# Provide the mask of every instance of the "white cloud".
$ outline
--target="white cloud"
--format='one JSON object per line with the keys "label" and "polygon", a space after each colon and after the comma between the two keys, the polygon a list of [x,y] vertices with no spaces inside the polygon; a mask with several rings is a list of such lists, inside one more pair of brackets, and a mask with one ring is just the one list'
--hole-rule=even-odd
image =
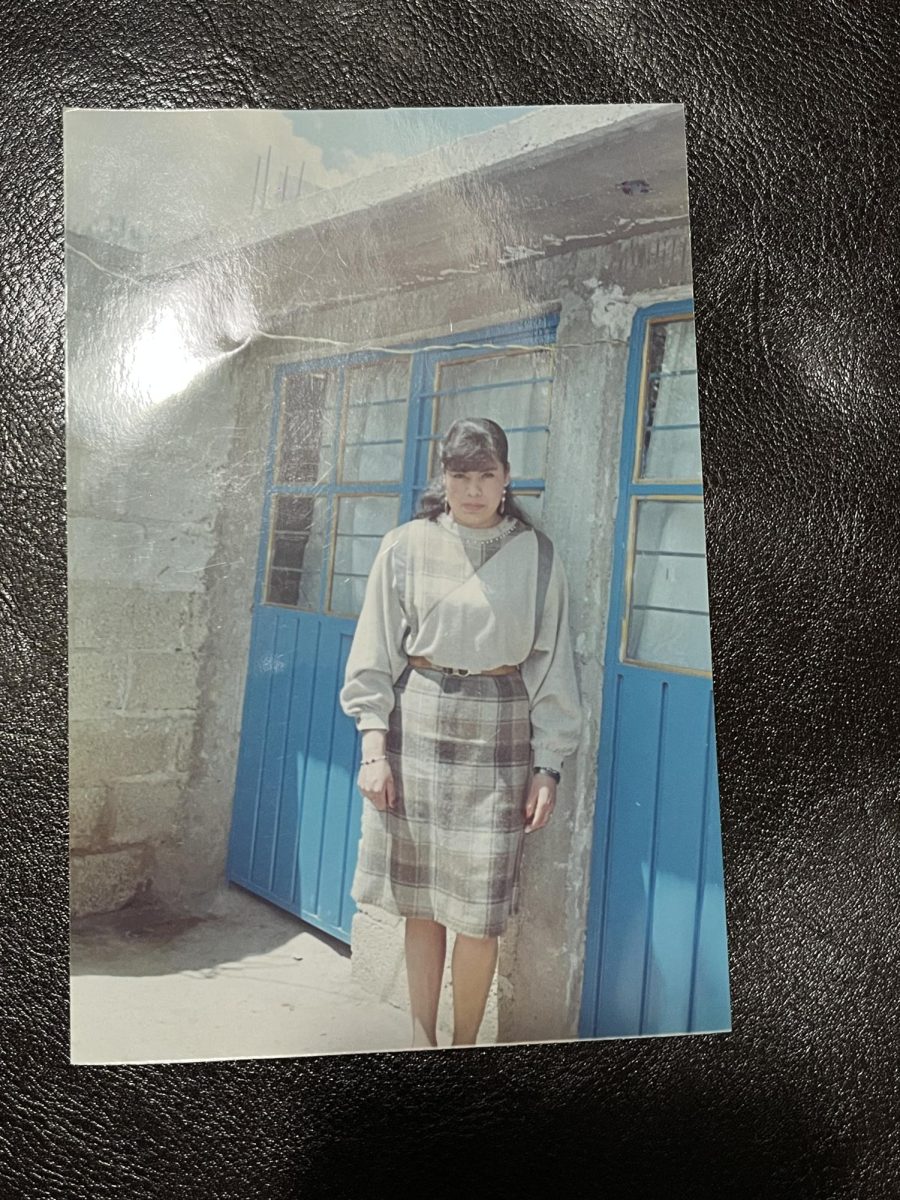
{"label": "white cloud", "polygon": [[66,219],[69,228],[136,248],[183,241],[250,215],[256,192],[256,210],[261,206],[265,163],[271,146],[266,206],[278,205],[286,167],[289,173],[288,202],[293,202],[301,166],[303,195],[339,186],[400,161],[394,155],[381,152],[369,156],[347,155],[339,169],[325,167],[322,146],[294,135],[290,117],[279,111],[237,110],[70,110],[65,117]]}

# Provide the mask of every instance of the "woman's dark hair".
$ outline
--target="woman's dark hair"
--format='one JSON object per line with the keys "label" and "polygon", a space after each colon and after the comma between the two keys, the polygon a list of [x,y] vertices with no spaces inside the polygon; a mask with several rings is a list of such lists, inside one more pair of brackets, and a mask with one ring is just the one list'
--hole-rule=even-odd
{"label": "woman's dark hair", "polygon": [[[486,418],[460,418],[451,425],[441,442],[440,463],[443,471],[470,471],[490,468],[498,461],[505,470],[509,465],[507,437],[501,427],[495,422]],[[429,484],[421,496],[417,518],[435,520],[445,510],[446,496],[442,475],[438,475]],[[513,517],[530,527],[533,523],[508,489],[506,496],[504,515]]]}

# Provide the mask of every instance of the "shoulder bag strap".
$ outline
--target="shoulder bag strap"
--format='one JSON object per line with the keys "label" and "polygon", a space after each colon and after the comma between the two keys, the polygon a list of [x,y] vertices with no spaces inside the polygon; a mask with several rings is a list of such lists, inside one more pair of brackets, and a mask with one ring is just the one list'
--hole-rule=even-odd
{"label": "shoulder bag strap", "polygon": [[542,531],[535,529],[538,548],[537,590],[536,595],[534,637],[536,643],[543,617],[548,586],[553,562],[554,550],[552,542]]}

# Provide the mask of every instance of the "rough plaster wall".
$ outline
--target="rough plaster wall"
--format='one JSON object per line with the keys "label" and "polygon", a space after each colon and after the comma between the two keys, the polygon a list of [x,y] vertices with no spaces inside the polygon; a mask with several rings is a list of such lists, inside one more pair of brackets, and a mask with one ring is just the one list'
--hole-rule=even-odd
{"label": "rough plaster wall", "polygon": [[221,500],[215,519],[216,552],[205,569],[203,579],[208,608],[208,628],[199,677],[200,711],[182,835],[186,860],[191,864],[188,899],[195,908],[213,908],[224,877],[240,736],[243,696],[249,652],[253,594],[264,497],[265,471],[273,397],[272,364],[253,350],[227,362],[217,374],[222,420],[231,434],[228,458],[222,476]]}
{"label": "rough plaster wall", "polygon": [[563,295],[553,396],[552,430],[546,473],[546,495],[542,522],[565,566],[570,588],[570,624],[573,631],[585,722],[580,750],[565,766],[557,809],[547,828],[527,839],[523,871],[522,911],[504,947],[499,972],[505,982],[501,1018],[503,1040],[541,1040],[571,1036],[571,979],[578,967],[583,920],[579,902],[586,882],[585,852],[589,844],[596,778],[593,760],[598,740],[600,676],[610,565],[626,349],[617,331],[591,325],[591,291],[577,276],[585,274],[582,263]]}
{"label": "rough plaster wall", "polygon": [[[79,296],[68,312],[69,341],[68,516],[70,607],[70,756],[71,900],[75,915],[117,908],[145,889],[173,899],[184,889],[183,840],[184,798],[191,768],[198,710],[198,686],[206,621],[203,570],[213,553],[218,472],[231,437],[227,419],[223,427],[208,379],[200,378],[168,394],[143,392],[125,349],[138,343],[160,302],[150,289],[109,282],[78,261],[71,266],[70,296]],[[158,346],[161,362],[168,347]]]}

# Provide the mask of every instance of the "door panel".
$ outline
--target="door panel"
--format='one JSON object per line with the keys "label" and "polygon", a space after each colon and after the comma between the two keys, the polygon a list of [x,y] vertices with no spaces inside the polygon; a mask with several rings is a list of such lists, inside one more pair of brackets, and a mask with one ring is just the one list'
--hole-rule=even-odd
{"label": "door panel", "polygon": [[[349,893],[356,862],[362,802],[354,784],[359,756],[356,728],[340,709],[338,697],[368,574],[383,533],[412,516],[415,500],[427,481],[443,372],[458,370],[454,398],[468,397],[475,415],[497,416],[527,438],[531,465],[541,463],[547,426],[531,429],[533,412],[545,413],[549,404],[549,380],[535,382],[532,358],[547,364],[549,352],[525,353],[511,347],[552,342],[557,319],[551,317],[452,338],[394,355],[361,354],[280,369],[277,381],[228,864],[228,878],[347,942],[355,906]],[[543,466],[539,477],[513,483],[528,505],[541,503]]]}
{"label": "door panel", "polygon": [[637,314],[632,332],[625,414],[598,763],[598,784],[581,1021],[581,1036],[613,1036],[726,1029],[730,1022],[712,694],[693,322],[685,305],[662,305]]}

